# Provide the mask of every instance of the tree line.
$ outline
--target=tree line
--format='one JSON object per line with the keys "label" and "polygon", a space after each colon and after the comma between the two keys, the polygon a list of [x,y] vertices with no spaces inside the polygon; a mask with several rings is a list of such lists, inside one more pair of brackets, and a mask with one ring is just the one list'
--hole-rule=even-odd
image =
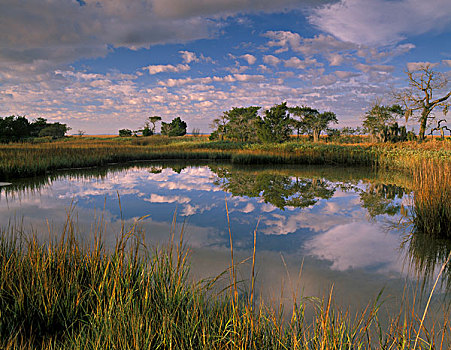
{"label": "tree line", "polygon": [[0,142],[4,143],[9,142],[15,142],[37,137],[45,137],[60,138],[65,136],[66,132],[71,129],[66,125],[58,122],[54,123],[50,123],[44,118],[39,118],[35,119],[31,122],[24,116],[17,116],[13,115],[4,118],[0,117]]}
{"label": "tree line", "polygon": [[298,136],[307,132],[317,142],[322,132],[326,130],[330,123],[338,123],[335,113],[328,111],[322,113],[315,109],[310,107],[302,106],[288,107],[286,102],[282,102],[264,111],[262,117],[257,112],[262,108],[257,106],[243,107],[234,107],[230,110],[223,113],[223,115],[213,121],[212,127],[213,131],[209,138],[213,140],[231,140],[243,142],[274,142],[279,143],[287,141],[295,130]]}
{"label": "tree line", "polygon": [[168,136],[182,136],[186,134],[187,126],[186,122],[179,117],[174,118],[170,123],[162,122],[161,121],[161,117],[157,116],[151,116],[146,120],[143,128],[138,130],[122,129],[119,130],[119,136],[124,137],[128,137],[133,135],[137,136],[138,133],[142,133],[143,136],[153,136],[156,132],[156,123],[161,122],[161,134]]}

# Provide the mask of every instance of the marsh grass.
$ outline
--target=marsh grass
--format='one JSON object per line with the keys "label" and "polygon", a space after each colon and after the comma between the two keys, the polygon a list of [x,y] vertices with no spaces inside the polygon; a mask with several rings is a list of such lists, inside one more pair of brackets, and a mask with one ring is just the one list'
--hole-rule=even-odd
{"label": "marsh grass", "polygon": [[450,162],[430,160],[424,160],[413,170],[414,186],[414,191],[413,220],[417,231],[438,237],[451,239],[451,167]]}
{"label": "marsh grass", "polygon": [[99,166],[120,162],[142,160],[193,159],[227,160],[239,164],[318,164],[341,165],[365,165],[410,170],[426,159],[439,159],[449,162],[451,155],[451,142],[439,142],[387,144],[354,144],[314,143],[303,140],[290,141],[283,144],[254,144],[224,141],[209,141],[204,137],[175,137],[154,136],[150,137],[124,138],[85,138],[73,137],[58,141],[35,143],[16,143],[0,145],[0,179],[34,176],[58,169]]}
{"label": "marsh grass", "polygon": [[[95,223],[89,239],[83,239],[71,217],[73,211],[69,209],[63,232],[56,238],[50,234],[47,242],[39,242],[35,236],[29,235],[19,227],[11,226],[0,233],[0,347],[6,349],[410,349],[418,337],[417,349],[444,349],[449,342],[450,324],[445,310],[443,323],[432,324],[431,328],[422,327],[414,304],[408,303],[385,325],[379,322],[378,313],[383,304],[381,294],[363,310],[354,315],[334,304],[333,288],[325,298],[307,298],[298,295],[299,286],[290,282],[293,306],[290,315],[284,314],[283,308],[269,305],[260,299],[254,307],[253,286],[248,295],[233,271],[227,288],[221,292],[215,284],[222,275],[208,280],[194,281],[189,278],[189,250],[183,245],[183,227],[179,233],[180,241],[174,242],[176,226],[174,219],[169,244],[153,249],[147,246],[138,222],[128,229],[123,226],[114,247],[106,249],[102,241],[104,223],[102,219]],[[313,320],[306,320],[305,310],[307,306],[315,309]],[[253,267],[255,258],[255,244],[251,260]],[[236,261],[231,267],[231,272],[236,267]]]}

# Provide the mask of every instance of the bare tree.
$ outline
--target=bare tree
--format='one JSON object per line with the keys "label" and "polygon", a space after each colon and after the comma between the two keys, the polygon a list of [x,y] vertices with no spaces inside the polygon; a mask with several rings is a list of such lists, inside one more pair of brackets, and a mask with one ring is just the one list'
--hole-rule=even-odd
{"label": "bare tree", "polygon": [[420,124],[419,137],[420,140],[424,139],[427,125],[427,121],[433,109],[436,108],[442,109],[443,113],[446,114],[450,106],[448,99],[451,95],[451,90],[439,99],[434,96],[438,91],[447,88],[448,80],[442,73],[434,71],[431,64],[427,63],[420,66],[418,69],[406,71],[409,83],[409,88],[399,93],[395,94],[395,98],[404,105],[406,121],[417,112],[421,113],[417,117]]}
{"label": "bare tree", "polygon": [[451,135],[451,129],[446,126],[448,125],[441,125],[442,122],[446,123],[447,121],[444,119],[442,119],[437,122],[435,127],[431,129],[430,134],[431,135],[433,135],[433,132],[436,131],[440,131],[441,136],[441,140],[444,140],[445,136],[445,129],[449,131]]}

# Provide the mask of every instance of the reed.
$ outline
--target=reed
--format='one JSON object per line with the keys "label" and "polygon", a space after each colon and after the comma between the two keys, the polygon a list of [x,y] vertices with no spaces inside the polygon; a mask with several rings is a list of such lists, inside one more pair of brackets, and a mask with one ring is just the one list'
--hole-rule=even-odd
{"label": "reed", "polygon": [[451,238],[451,167],[450,162],[438,161],[431,159],[424,160],[413,170],[414,186],[414,190],[413,221],[417,230],[424,233],[438,237]]}
{"label": "reed", "polygon": [[319,164],[342,165],[368,165],[394,169],[409,170],[419,165],[424,159],[436,159],[448,162],[451,158],[451,143],[433,141],[420,144],[414,143],[386,144],[352,144],[314,143],[303,140],[293,141],[282,144],[254,144],[224,141],[209,141],[202,137],[185,137],[173,138],[153,136],[136,138],[69,138],[59,141],[35,143],[0,144],[0,179],[34,176],[58,169],[99,166],[114,163],[141,160],[182,159],[193,159],[228,160],[238,164]]}
{"label": "reed", "polygon": [[[68,209],[67,223],[58,238],[41,243],[32,235],[26,235],[20,227],[11,226],[0,232],[0,347],[6,349],[264,349],[388,349],[411,348],[418,337],[417,349],[444,349],[449,342],[450,326],[445,310],[445,322],[430,329],[420,323],[420,318],[414,308],[399,311],[385,327],[377,319],[382,304],[380,295],[363,310],[354,316],[334,304],[333,290],[324,298],[298,298],[296,293],[293,310],[287,321],[282,309],[273,308],[261,301],[257,307],[252,307],[253,298],[243,295],[236,297],[237,288],[234,282],[230,286],[230,293],[218,294],[215,285],[217,279],[196,282],[189,278],[189,251],[183,246],[183,231],[180,242],[174,242],[174,228],[171,233],[172,238],[166,247],[154,248],[147,247],[138,223],[127,229],[123,227],[113,248],[107,250],[102,241],[102,222],[97,222],[92,226],[97,228],[88,239],[78,239],[80,235]],[[309,304],[316,310],[312,321],[306,321],[304,311]]]}

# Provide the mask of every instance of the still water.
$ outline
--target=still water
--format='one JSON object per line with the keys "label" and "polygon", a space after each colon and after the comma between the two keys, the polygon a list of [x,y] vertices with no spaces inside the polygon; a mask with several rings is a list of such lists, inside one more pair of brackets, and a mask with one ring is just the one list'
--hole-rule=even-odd
{"label": "still water", "polygon": [[[345,308],[359,310],[376,297],[382,289],[386,306],[400,304],[406,289],[419,290],[428,288],[427,284],[435,277],[450,246],[449,242],[436,242],[413,233],[409,218],[412,200],[409,178],[396,173],[379,173],[365,168],[283,167],[233,166],[229,164],[205,163],[158,163],[148,162],[102,168],[56,172],[46,177],[13,181],[11,185],[0,186],[0,220],[2,226],[19,225],[27,232],[34,232],[42,241],[61,231],[69,214],[74,220],[81,239],[87,239],[101,222],[106,224],[104,239],[106,245],[113,245],[122,224],[127,228],[136,225],[144,232],[148,246],[163,244],[169,240],[172,224],[176,222],[176,237],[183,231],[184,241],[191,251],[192,276],[196,279],[212,277],[226,270],[230,263],[230,242],[226,208],[227,203],[236,262],[252,256],[255,229],[257,240],[256,268],[257,280],[257,294],[270,303],[290,303],[293,291],[304,297],[328,295],[332,287],[336,303]],[[241,290],[245,291],[249,284],[250,261],[246,261],[238,267]],[[447,272],[434,297],[435,305],[440,305],[447,290]],[[223,285],[229,283],[224,276]]]}

